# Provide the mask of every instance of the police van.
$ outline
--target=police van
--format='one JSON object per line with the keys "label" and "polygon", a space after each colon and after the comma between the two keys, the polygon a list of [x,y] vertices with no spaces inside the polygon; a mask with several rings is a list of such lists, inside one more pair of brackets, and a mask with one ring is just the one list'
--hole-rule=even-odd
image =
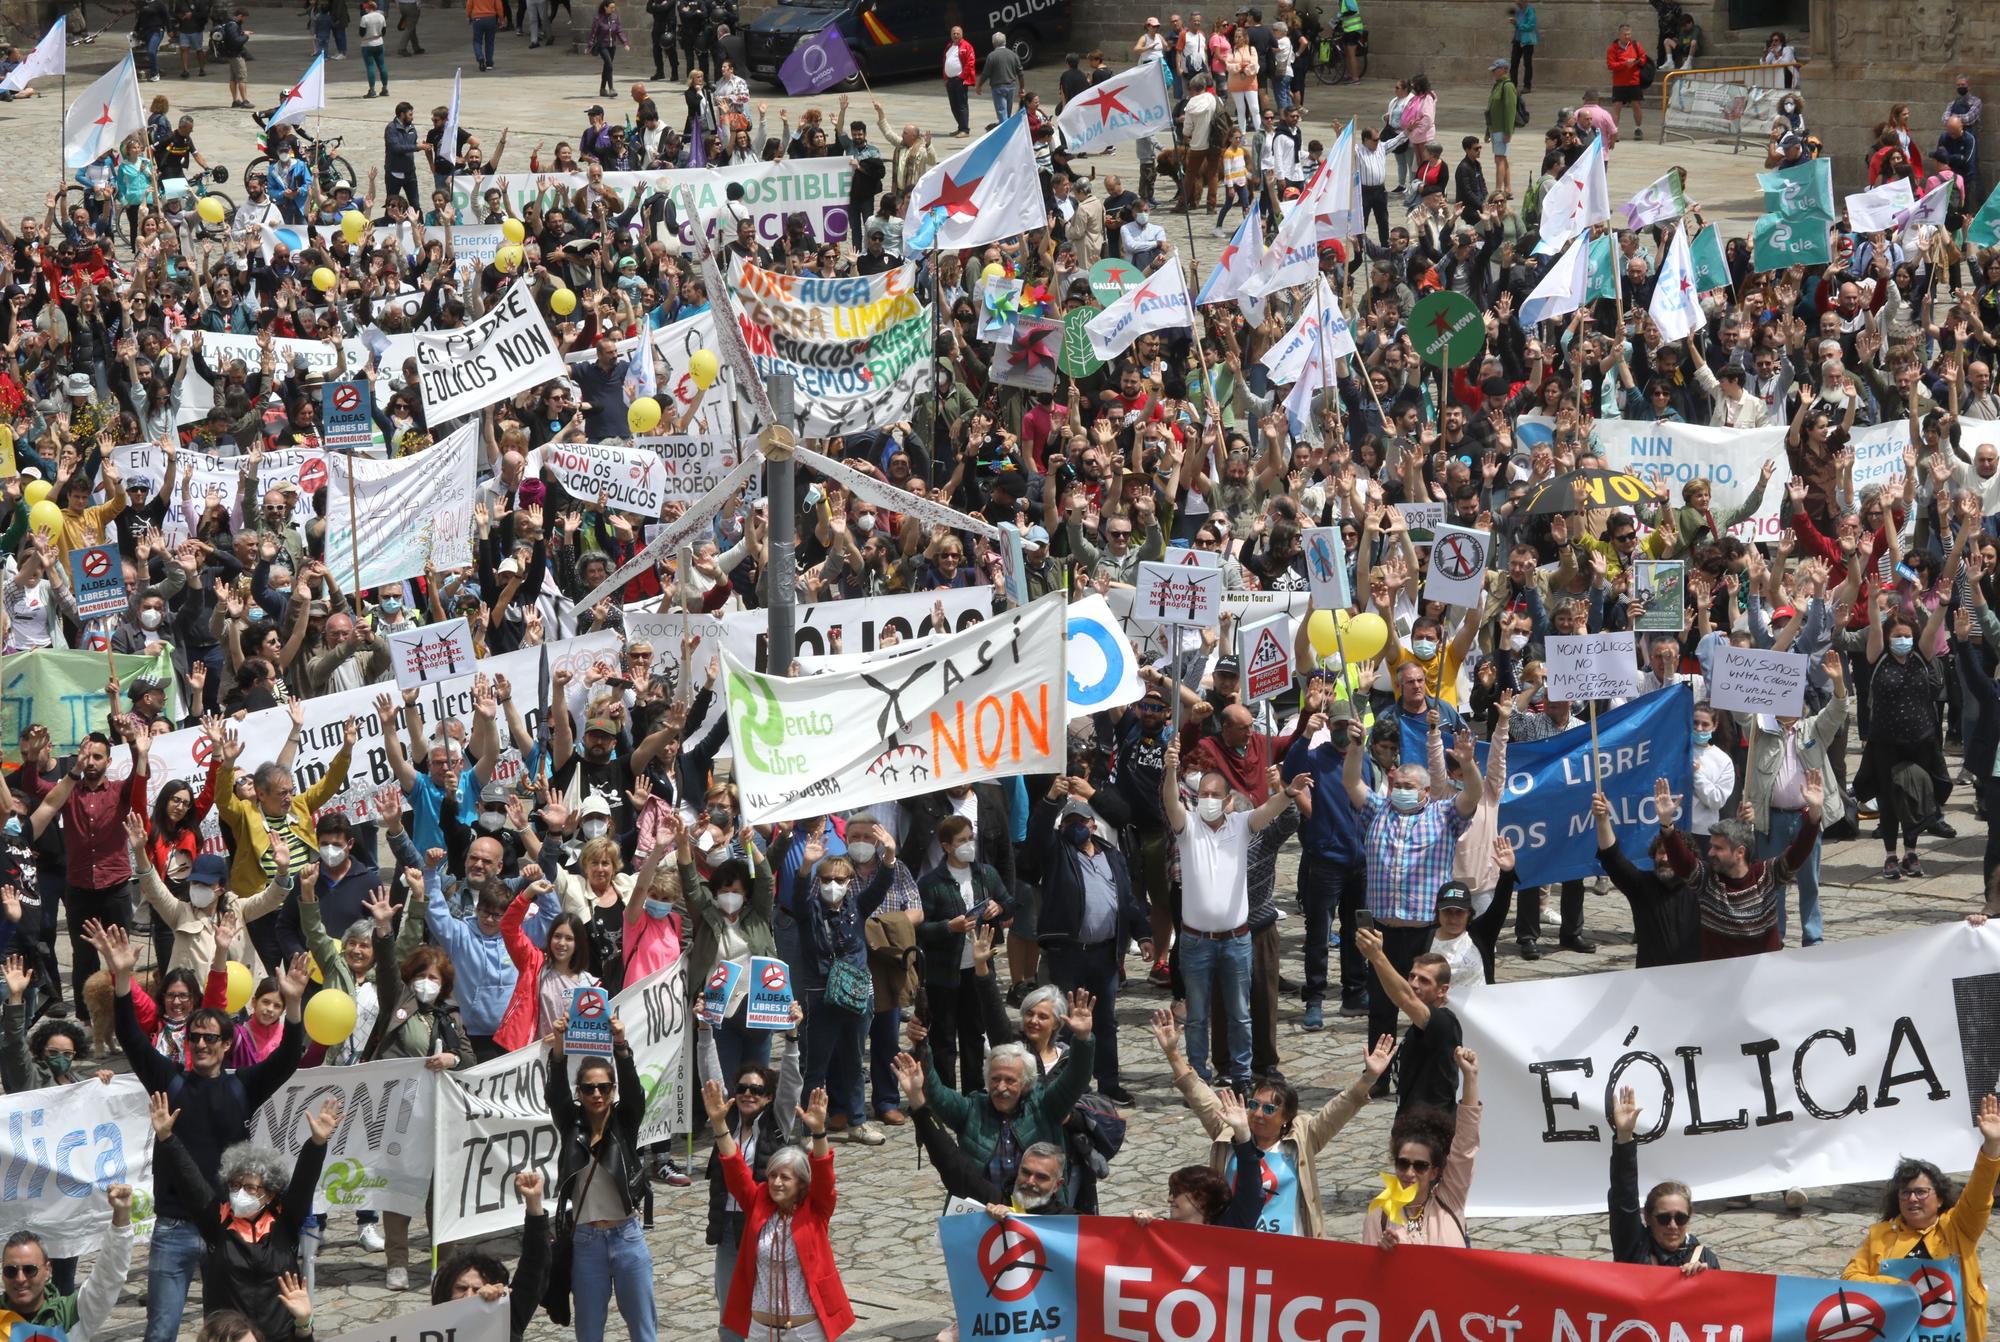
{"label": "police van", "polygon": [[1024,67],[1032,66],[1045,51],[1064,52],[1070,38],[1073,0],[875,0],[788,0],[751,19],[743,29],[747,77],[777,84],[779,68],[798,42],[835,25],[869,81],[904,75],[942,76],[944,53],[951,28],[958,25],[974,48],[982,70],[995,31],[1002,31]]}

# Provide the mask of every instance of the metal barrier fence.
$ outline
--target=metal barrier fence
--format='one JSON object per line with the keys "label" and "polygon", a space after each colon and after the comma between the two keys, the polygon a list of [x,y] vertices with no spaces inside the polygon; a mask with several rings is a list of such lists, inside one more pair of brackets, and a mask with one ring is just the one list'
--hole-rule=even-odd
{"label": "metal barrier fence", "polygon": [[1793,74],[1796,84],[1802,91],[1801,65],[1786,63],[1674,70],[1663,74],[1659,141],[1664,144],[1670,135],[1683,139],[1730,139],[1733,153],[1741,152],[1746,124],[1757,129],[1768,125],[1787,86],[1787,73]]}

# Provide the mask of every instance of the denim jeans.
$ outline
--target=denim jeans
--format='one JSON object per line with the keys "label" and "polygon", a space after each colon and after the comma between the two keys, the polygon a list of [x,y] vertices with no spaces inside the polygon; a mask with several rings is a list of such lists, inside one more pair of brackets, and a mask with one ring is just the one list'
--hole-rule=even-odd
{"label": "denim jeans", "polygon": [[869,1030],[869,1067],[873,1114],[877,1117],[902,1107],[900,1088],[891,1063],[901,1047],[899,1042],[901,1015],[900,1009],[892,1007],[874,1014]]}
{"label": "denim jeans", "polygon": [[1221,1013],[1226,1021],[1230,1058],[1217,1060],[1222,1075],[1236,1080],[1251,1076],[1250,982],[1252,969],[1251,938],[1247,933],[1223,941],[1184,932],[1179,942],[1181,972],[1186,988],[1185,1040],[1189,1065],[1205,1080],[1211,1080],[1207,1057],[1210,1011]]}
{"label": "denim jeans", "polygon": [[386,45],[381,46],[363,46],[361,51],[369,87],[374,88],[378,77],[381,86],[385,91],[388,87],[388,76],[385,53]]}
{"label": "denim jeans", "polygon": [[476,64],[483,67],[493,64],[498,23],[496,18],[484,17],[471,20],[472,43]]}
{"label": "denim jeans", "polygon": [[945,83],[949,105],[955,121],[955,130],[962,132],[969,130],[969,91],[962,79],[946,78]]}
{"label": "denim jeans", "polygon": [[[725,1308],[733,1279],[734,1268],[740,1239],[734,1230],[725,1229],[715,1249],[715,1293],[719,1312]],[[745,1342],[744,1337],[718,1324],[717,1337],[719,1342]]]}
{"label": "denim jeans", "polygon": [[857,1126],[868,1119],[863,1081],[863,1059],[871,1016],[858,1014],[826,1005],[823,990],[812,990],[802,994],[805,1013],[805,1057],[802,1075],[803,1093],[809,1097],[815,1089],[823,1086],[829,1095],[829,1114],[844,1115]]}
{"label": "denim jeans", "polygon": [[1329,983],[1329,941],[1336,913],[1341,934],[1340,987],[1342,1004],[1359,1000],[1365,993],[1365,963],[1356,944],[1356,914],[1364,904],[1366,892],[1366,862],[1344,864],[1302,853],[1299,866],[1299,897],[1305,917],[1303,1001],[1322,1001]]}
{"label": "denim jeans", "polygon": [[631,1342],[656,1342],[656,1317],[651,1258],[639,1217],[633,1216],[613,1227],[576,1226],[573,1244],[572,1275],[575,1333],[580,1342],[600,1342],[604,1338],[611,1299],[614,1293]]}
{"label": "denim jeans", "polygon": [[[1795,875],[1802,926],[1802,946],[1817,945],[1822,939],[1822,923],[1819,902],[1821,845],[1816,841],[1807,862]],[[1757,860],[1771,860],[1781,854],[1797,835],[1804,812],[1780,810],[1774,807],[1768,810],[1769,830],[1758,838]],[[1778,928],[1781,944],[1788,929],[1787,901],[1782,897],[1779,903]]]}
{"label": "denim jeans", "polygon": [[990,93],[997,120],[1004,121],[1014,113],[1017,89],[1014,85],[995,84],[990,86]]}
{"label": "denim jeans", "polygon": [[189,1289],[204,1255],[203,1241],[195,1225],[191,1222],[160,1216],[155,1222],[147,1270],[147,1313],[143,1342],[174,1342],[180,1327]]}

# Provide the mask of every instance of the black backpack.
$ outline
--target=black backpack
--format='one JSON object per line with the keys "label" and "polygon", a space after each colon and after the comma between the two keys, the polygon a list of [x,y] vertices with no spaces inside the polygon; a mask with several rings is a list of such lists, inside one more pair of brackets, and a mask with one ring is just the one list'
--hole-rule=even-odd
{"label": "black backpack", "polygon": [[1531,115],[1524,100],[1517,96],[1517,109],[1514,124],[1516,129],[1527,127],[1531,120]]}
{"label": "black backpack", "polygon": [[1657,73],[1656,63],[1651,56],[1642,56],[1642,63],[1640,75],[1640,88],[1649,89],[1654,83]]}

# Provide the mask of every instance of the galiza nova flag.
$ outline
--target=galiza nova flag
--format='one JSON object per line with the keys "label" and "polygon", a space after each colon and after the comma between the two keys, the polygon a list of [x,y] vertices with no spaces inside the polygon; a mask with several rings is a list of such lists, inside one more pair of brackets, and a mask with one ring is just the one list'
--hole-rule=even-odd
{"label": "galiza nova flag", "polygon": [[1570,239],[1611,218],[1602,138],[1593,141],[1564,175],[1544,196],[1541,220],[1541,239],[1535,250],[1541,254],[1554,254]]}
{"label": "galiza nova flag", "polygon": [[1897,213],[1895,223],[1899,235],[1905,236],[1918,227],[1940,227],[1945,224],[1953,190],[1957,182],[1956,178],[1946,177],[1916,200],[1911,206]]}
{"label": "galiza nova flag", "polygon": [[1351,328],[1334,290],[1322,275],[1316,283],[1316,302],[1305,308],[1290,329],[1266,353],[1260,361],[1267,370],[1272,383],[1282,384],[1299,378],[1309,356],[1324,358],[1329,369],[1337,358],[1359,356]]}
{"label": "galiza nova flag", "polygon": [[75,170],[116,149],[126,136],[143,132],[145,122],[134,62],[130,55],[92,83],[67,111],[64,123],[64,154],[66,166]]}
{"label": "galiza nova flag", "polygon": [[1056,118],[1070,154],[1095,153],[1150,135],[1171,132],[1171,106],[1161,62],[1151,60],[1098,83],[1069,101]]}
{"label": "galiza nova flag", "polygon": [[1245,281],[1243,292],[1261,298],[1284,288],[1313,281],[1319,273],[1317,216],[1324,210],[1331,181],[1330,166],[1333,160],[1330,155],[1320,166],[1281,220],[1270,247],[1261,260],[1257,271]]}
{"label": "galiza nova flag", "polygon": [[1244,293],[1244,284],[1256,271],[1264,253],[1261,200],[1254,196],[1237,229],[1213,266],[1196,299],[1197,307],[1237,298],[1239,307],[1251,321],[1261,323],[1263,314],[1263,299]]}
{"label": "galiza nova flag", "polygon": [[1705,325],[1706,318],[1699,301],[1699,283],[1689,251],[1685,229],[1675,228],[1666,258],[1658,275],[1648,313],[1659,328],[1663,341],[1680,341]]}
{"label": "galiza nova flag", "polygon": [[909,246],[916,250],[965,248],[1010,238],[1047,226],[1043,197],[1025,113],[1018,111],[972,145],[928,171],[911,192],[904,221],[904,235]]}
{"label": "galiza nova flag", "polygon": [[1591,246],[1589,240],[1576,238],[1546,272],[1519,309],[1518,320],[1523,329],[1531,330],[1540,321],[1561,317],[1573,312],[1586,301],[1590,279]]}
{"label": "galiza nova flag", "polygon": [[1085,327],[1095,356],[1106,361],[1125,351],[1138,336],[1152,331],[1193,326],[1194,310],[1185,283],[1177,254],[1088,322]]}
{"label": "galiza nova flag", "polygon": [[1624,217],[1623,229],[1636,230],[1683,215],[1687,210],[1681,169],[1675,168],[1647,186],[1619,208]]}
{"label": "galiza nova flag", "polygon": [[321,110],[325,107],[324,58],[322,53],[316,57],[301,80],[282,95],[278,108],[267,124],[274,125],[301,121],[308,112]]}
{"label": "galiza nova flag", "polygon": [[22,62],[0,82],[0,91],[19,92],[33,79],[48,76],[62,76],[66,71],[67,19],[63,16],[57,18],[50,30]]}

